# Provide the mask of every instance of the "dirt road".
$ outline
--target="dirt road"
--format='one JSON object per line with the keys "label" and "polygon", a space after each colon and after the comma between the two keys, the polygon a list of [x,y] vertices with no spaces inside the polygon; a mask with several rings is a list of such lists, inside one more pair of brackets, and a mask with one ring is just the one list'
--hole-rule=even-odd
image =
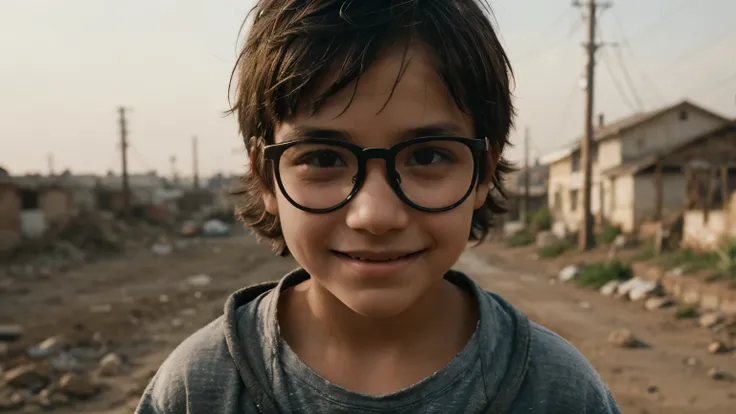
{"label": "dirt road", "polygon": [[[103,379],[105,390],[89,401],[55,409],[56,413],[130,413],[149,378],[163,359],[182,339],[220,314],[227,294],[239,288],[260,281],[278,278],[296,265],[292,260],[276,258],[247,236],[209,241],[163,257],[156,257],[146,252],[89,265],[79,270],[41,280],[15,280],[11,287],[0,293],[0,323],[18,323],[25,327],[24,340],[12,346],[11,356],[48,337],[61,334],[78,344],[90,344],[123,355],[128,362],[125,371],[117,377]],[[548,283],[543,266],[501,258],[489,248],[468,250],[457,265],[488,289],[497,292],[522,309],[533,319],[554,330],[577,346],[591,361],[609,385],[625,413],[732,413],[736,404],[736,383],[714,381],[705,374],[710,367],[717,367],[736,374],[736,358],[733,354],[709,355],[706,348],[713,334],[689,321],[675,321],[670,310],[647,312],[636,305],[602,297],[596,293]],[[608,334],[617,328],[628,328],[650,345],[649,349],[630,350],[616,348],[606,342]],[[188,277],[205,274],[210,277],[209,283],[194,283]],[[682,362],[688,358],[698,363],[691,365]]]}

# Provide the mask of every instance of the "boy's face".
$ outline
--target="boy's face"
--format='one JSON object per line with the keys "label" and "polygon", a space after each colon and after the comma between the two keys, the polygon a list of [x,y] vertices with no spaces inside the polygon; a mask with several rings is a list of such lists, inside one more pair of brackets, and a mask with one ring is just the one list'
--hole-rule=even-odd
{"label": "boy's face", "polygon": [[[312,277],[313,281],[359,315],[374,317],[389,317],[404,311],[438,283],[458,258],[467,244],[473,211],[482,206],[488,193],[487,183],[492,171],[484,172],[483,181],[461,205],[449,211],[438,213],[423,212],[412,208],[399,199],[388,183],[384,161],[368,160],[365,181],[360,190],[348,204],[333,212],[321,214],[308,213],[294,207],[279,190],[265,195],[264,200],[268,211],[279,216],[284,237],[291,253]],[[315,129],[330,131],[328,137],[341,136],[359,146],[385,148],[411,137],[411,132],[424,127],[443,126],[444,135],[475,137],[472,119],[458,108],[422,48],[414,47],[408,54],[409,64],[391,97],[391,91],[402,64],[403,50],[389,52],[362,76],[353,97],[354,85],[350,85],[331,98],[313,116],[308,109],[278,126],[275,132],[275,143],[294,140],[296,131]],[[370,259],[383,259],[413,253],[410,257],[386,262],[353,259],[344,254]],[[495,166],[495,159],[489,158],[487,165]]]}

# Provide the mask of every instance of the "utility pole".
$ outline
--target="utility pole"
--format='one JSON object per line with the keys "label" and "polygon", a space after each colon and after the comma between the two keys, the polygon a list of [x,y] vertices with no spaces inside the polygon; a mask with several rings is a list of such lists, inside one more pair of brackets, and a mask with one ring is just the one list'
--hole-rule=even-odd
{"label": "utility pole", "polygon": [[604,3],[594,0],[588,0],[588,3],[573,2],[574,7],[587,7],[587,41],[584,45],[586,50],[587,59],[586,76],[586,101],[584,134],[581,144],[581,165],[583,172],[582,210],[581,225],[579,231],[579,250],[588,250],[594,246],[593,219],[591,208],[592,167],[593,135],[594,88],[595,70],[595,53],[600,46],[596,41],[596,22],[598,9],[610,7],[610,3]]}
{"label": "utility pole", "polygon": [[176,165],[177,157],[174,155],[172,155],[169,160],[170,161],[171,171],[171,175],[172,185],[178,185],[178,178],[176,169]]}
{"label": "utility pole", "polygon": [[198,159],[198,142],[196,136],[192,138],[192,150],[193,172],[193,185],[195,191],[199,190],[199,182]]}
{"label": "utility pole", "polygon": [[530,166],[529,155],[530,137],[529,130],[528,126],[525,130],[524,141],[524,186],[523,209],[523,218],[522,216],[523,223],[528,225],[530,221]]}
{"label": "utility pole", "polygon": [[55,175],[54,156],[52,153],[49,153],[47,157],[48,168],[48,172],[50,176],[54,176]]}
{"label": "utility pole", "polygon": [[123,214],[126,218],[130,211],[130,195],[128,171],[127,158],[128,143],[127,138],[127,131],[126,108],[120,106],[119,111],[120,133],[120,140],[122,159],[122,178],[123,200]]}

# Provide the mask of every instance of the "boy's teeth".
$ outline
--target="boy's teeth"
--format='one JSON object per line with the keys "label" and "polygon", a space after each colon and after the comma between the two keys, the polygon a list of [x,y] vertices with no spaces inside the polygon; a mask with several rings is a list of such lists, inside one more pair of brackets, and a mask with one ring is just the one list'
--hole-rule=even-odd
{"label": "boy's teeth", "polygon": [[386,259],[379,260],[362,258],[363,257],[353,256],[348,254],[347,256],[353,259],[360,260],[360,261],[379,262],[385,262],[398,259],[404,257],[409,255],[403,255],[390,258]]}

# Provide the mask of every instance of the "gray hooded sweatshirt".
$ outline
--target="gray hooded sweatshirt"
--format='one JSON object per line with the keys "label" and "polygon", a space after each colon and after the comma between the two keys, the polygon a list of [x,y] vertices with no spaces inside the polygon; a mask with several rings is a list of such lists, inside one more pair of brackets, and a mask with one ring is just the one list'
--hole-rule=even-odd
{"label": "gray hooded sweatshirt", "polygon": [[232,413],[263,414],[290,413],[482,413],[614,414],[621,413],[608,389],[588,362],[573,346],[557,335],[534,323],[498,296],[484,291],[465,274],[449,271],[445,278],[476,297],[480,312],[478,327],[468,343],[447,366],[412,386],[388,395],[375,397],[353,392],[325,380],[303,363],[279,335],[276,311],[280,292],[309,278],[307,273],[300,269],[285,276],[280,282],[253,286],[237,292],[228,299],[223,316],[196,332],[177,347],[161,366],[147,387],[136,410],[137,414],[201,413],[206,414]]}

